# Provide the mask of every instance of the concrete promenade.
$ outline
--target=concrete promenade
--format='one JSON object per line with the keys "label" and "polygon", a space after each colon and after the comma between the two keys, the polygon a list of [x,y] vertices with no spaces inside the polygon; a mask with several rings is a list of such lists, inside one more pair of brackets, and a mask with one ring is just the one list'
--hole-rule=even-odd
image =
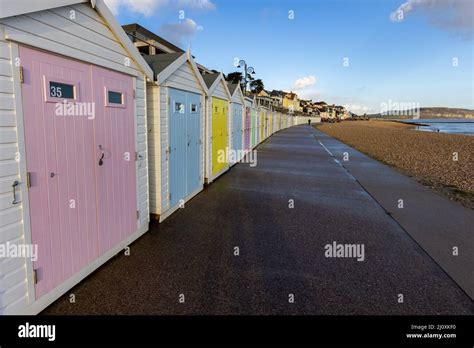
{"label": "concrete promenade", "polygon": [[[474,305],[469,296],[469,272],[472,268],[472,235],[466,235],[466,222],[472,221],[472,212],[442,197],[432,198],[424,194],[435,194],[388,168],[308,126],[297,126],[276,133],[258,147],[257,167],[239,163],[161,224],[152,224],[148,233],[131,245],[131,256],[118,255],[48,308],[43,314],[319,314],[387,314],[474,314]],[[327,258],[329,246],[341,244],[363,246],[363,258],[344,253]],[[453,243],[460,246],[461,257],[451,260],[446,251]],[[405,208],[397,210],[393,203],[400,198],[404,199]],[[457,225],[441,224],[450,215],[457,221]],[[69,293],[75,293],[76,303],[69,303]],[[344,152],[349,152],[349,161],[343,161]],[[454,231],[446,229],[450,226],[458,226]]]}

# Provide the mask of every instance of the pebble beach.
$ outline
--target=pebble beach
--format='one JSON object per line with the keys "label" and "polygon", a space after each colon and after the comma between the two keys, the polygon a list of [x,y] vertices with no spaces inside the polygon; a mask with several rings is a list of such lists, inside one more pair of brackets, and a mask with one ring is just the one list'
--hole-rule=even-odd
{"label": "pebble beach", "polygon": [[395,168],[401,172],[432,188],[467,207],[474,209],[474,136],[416,131],[414,126],[392,121],[369,120],[371,121],[347,121],[339,123],[323,123],[316,127],[331,136],[378,160]]}

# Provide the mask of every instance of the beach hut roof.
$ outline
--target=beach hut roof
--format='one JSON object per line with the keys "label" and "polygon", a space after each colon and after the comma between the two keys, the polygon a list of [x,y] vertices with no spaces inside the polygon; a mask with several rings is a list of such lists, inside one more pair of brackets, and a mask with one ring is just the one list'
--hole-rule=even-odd
{"label": "beach hut roof", "polygon": [[232,97],[233,96],[237,93],[238,93],[240,99],[243,105],[245,103],[244,96],[241,89],[240,84],[231,83],[227,83],[227,86]]}
{"label": "beach hut roof", "polygon": [[221,73],[212,73],[210,74],[205,74],[204,73],[203,78],[208,88],[210,88],[218,78],[220,74]]}
{"label": "beach hut roof", "polygon": [[182,52],[177,52],[175,53],[161,54],[145,56],[144,57],[145,60],[152,69],[156,76],[158,75],[169,66],[182,56],[186,54]]}
{"label": "beach hut roof", "polygon": [[220,73],[216,72],[216,73],[202,75],[202,77],[208,89],[208,95],[212,95],[218,84],[222,82],[223,87],[228,98],[230,101],[232,98],[232,96],[230,92],[227,84],[222,73]]}
{"label": "beach hut roof", "polygon": [[189,50],[186,52],[179,52],[146,56],[144,57],[145,61],[149,64],[153,71],[155,75],[157,84],[161,84],[170,76],[184,64],[187,62],[190,64],[194,74],[206,95],[208,94],[208,88]]}
{"label": "beach hut roof", "polygon": [[238,84],[234,83],[228,83],[229,92],[233,95],[236,90],[238,86]]}
{"label": "beach hut roof", "polygon": [[145,39],[153,40],[159,43],[164,46],[170,51],[172,51],[167,53],[177,52],[184,53],[185,51],[179,47],[159,36],[142,26],[136,23],[128,24],[122,26],[126,32],[134,32],[140,34]]}
{"label": "beach hut roof", "polygon": [[15,16],[57,8],[82,3],[89,3],[102,17],[108,25],[111,31],[115,34],[132,58],[142,69],[148,78],[152,79],[154,75],[152,71],[126,34],[111,12],[108,8],[103,0],[45,0],[41,1],[19,0],[2,0],[1,6],[0,19]]}
{"label": "beach hut roof", "polygon": [[285,95],[287,93],[281,90],[272,90],[270,94],[270,96],[275,97],[282,97],[282,99]]}

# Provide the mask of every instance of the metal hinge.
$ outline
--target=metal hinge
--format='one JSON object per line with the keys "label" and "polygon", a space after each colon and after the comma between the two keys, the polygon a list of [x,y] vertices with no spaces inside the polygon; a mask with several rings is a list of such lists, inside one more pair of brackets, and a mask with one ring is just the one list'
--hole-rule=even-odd
{"label": "metal hinge", "polygon": [[35,268],[33,271],[33,283],[36,284],[37,284],[38,279],[37,276],[37,271]]}
{"label": "metal hinge", "polygon": [[135,152],[135,161],[138,161],[138,152]]}
{"label": "metal hinge", "polygon": [[140,213],[137,209],[136,214],[137,221],[139,219]]}
{"label": "metal hinge", "polygon": [[27,187],[30,188],[31,186],[31,174],[32,173],[28,172],[26,174]]}
{"label": "metal hinge", "polygon": [[168,193],[168,199],[170,202],[171,198],[171,193]]}
{"label": "metal hinge", "polygon": [[19,73],[20,83],[24,83],[24,79],[23,68],[20,64],[19,69]]}
{"label": "metal hinge", "polygon": [[136,99],[136,91],[134,88],[133,93],[133,99]]}

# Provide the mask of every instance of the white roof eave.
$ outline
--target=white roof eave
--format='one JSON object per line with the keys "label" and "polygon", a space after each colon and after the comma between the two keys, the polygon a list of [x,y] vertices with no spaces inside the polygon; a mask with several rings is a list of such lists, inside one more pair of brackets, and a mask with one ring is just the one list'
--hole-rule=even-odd
{"label": "white roof eave", "polygon": [[92,8],[96,9],[99,14],[104,18],[110,29],[120,41],[132,58],[140,67],[146,76],[151,80],[153,80],[153,72],[125,33],[122,28],[106,5],[103,0],[41,0],[36,1],[26,0],[1,0],[1,6],[0,19],[27,14],[29,13],[47,10],[60,7],[69,6],[81,3],[90,3]]}
{"label": "white roof eave", "polygon": [[79,3],[91,2],[89,0],[43,0],[39,1],[23,0],[2,0],[1,3],[0,19],[31,13],[55,8],[72,5]]}
{"label": "white roof eave", "polygon": [[227,96],[227,99],[230,103],[232,100],[232,96],[229,90],[226,82],[223,76],[223,73],[219,73],[219,75],[216,79],[212,85],[209,89],[209,96],[212,96],[219,83],[223,83],[222,84]]}

